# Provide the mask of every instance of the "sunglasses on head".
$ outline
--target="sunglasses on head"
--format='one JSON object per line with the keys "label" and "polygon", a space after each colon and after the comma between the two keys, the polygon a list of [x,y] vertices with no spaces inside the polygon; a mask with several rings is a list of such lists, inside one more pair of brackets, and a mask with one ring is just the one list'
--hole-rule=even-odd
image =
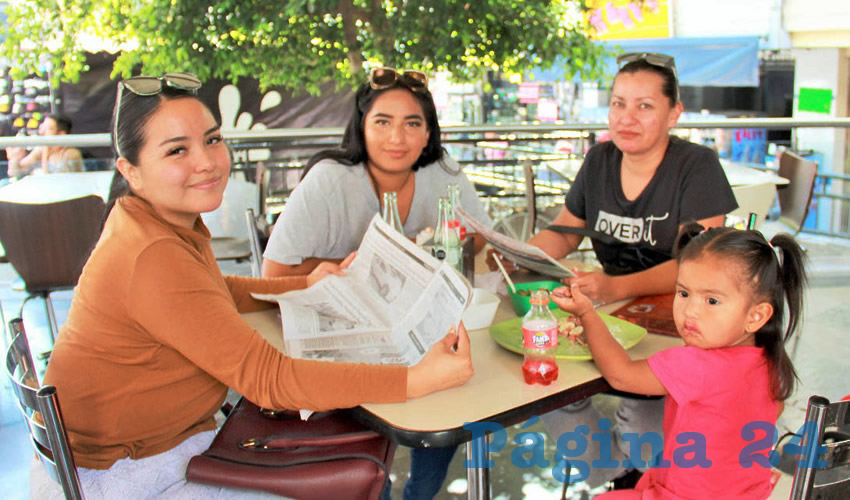
{"label": "sunglasses on head", "polygon": [[123,90],[126,89],[136,95],[141,96],[153,96],[161,93],[164,87],[168,87],[193,93],[194,95],[201,86],[201,82],[194,74],[183,72],[172,72],[166,73],[159,77],[147,76],[142,76],[132,77],[119,82],[115,110],[114,130],[113,132],[115,143],[116,152],[121,156],[117,138],[119,118],[120,106],[123,95]]}
{"label": "sunglasses on head", "polygon": [[400,72],[392,68],[382,67],[372,69],[369,80],[370,88],[377,90],[386,89],[394,86],[400,81],[412,90],[416,91],[423,90],[427,90],[427,76],[422,72],[414,70],[404,70]]}
{"label": "sunglasses on head", "polygon": [[152,96],[160,93],[165,86],[188,91],[197,91],[201,86],[201,81],[194,75],[190,73],[180,72],[170,72],[159,77],[147,76],[139,76],[126,79],[119,83],[119,89],[124,88],[140,96]]}
{"label": "sunglasses on head", "polygon": [[621,66],[626,63],[643,60],[652,65],[667,68],[675,69],[675,62],[673,57],[665,54],[641,52],[633,52],[620,55],[617,59],[618,66]]}
{"label": "sunglasses on head", "polygon": [[620,55],[617,59],[618,69],[626,64],[637,61],[644,61],[649,64],[657,67],[670,69],[676,81],[677,99],[679,101],[678,77],[674,57],[665,54],[644,52],[633,52]]}

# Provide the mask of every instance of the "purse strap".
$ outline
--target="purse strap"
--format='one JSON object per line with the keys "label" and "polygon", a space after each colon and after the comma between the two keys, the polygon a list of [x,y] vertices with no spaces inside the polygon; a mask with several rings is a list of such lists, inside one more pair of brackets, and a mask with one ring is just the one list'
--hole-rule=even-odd
{"label": "purse strap", "polygon": [[278,451],[302,447],[336,446],[354,443],[382,437],[374,431],[359,431],[349,433],[332,435],[318,436],[304,436],[292,437],[285,435],[277,435],[262,437],[249,438],[242,441],[239,444],[240,449],[255,451]]}

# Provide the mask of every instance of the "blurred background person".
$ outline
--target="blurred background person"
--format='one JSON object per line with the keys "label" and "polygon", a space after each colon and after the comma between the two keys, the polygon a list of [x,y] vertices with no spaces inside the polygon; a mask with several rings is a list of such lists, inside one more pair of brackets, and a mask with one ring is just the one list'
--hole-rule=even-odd
{"label": "blurred background person", "polygon": [[[20,177],[30,174],[64,172],[83,172],[83,160],[81,151],[75,147],[61,146],[38,146],[28,153],[24,147],[6,147],[6,154],[8,158],[8,177]],[[67,116],[60,114],[47,114],[39,127],[39,135],[44,136],[66,135],[71,132],[72,122]]]}

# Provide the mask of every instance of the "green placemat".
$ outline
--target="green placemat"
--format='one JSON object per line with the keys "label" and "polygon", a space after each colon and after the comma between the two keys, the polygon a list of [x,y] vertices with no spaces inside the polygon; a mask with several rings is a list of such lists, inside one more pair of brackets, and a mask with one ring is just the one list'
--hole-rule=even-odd
{"label": "green placemat", "polygon": [[[491,325],[489,329],[490,335],[499,345],[508,350],[519,354],[523,353],[521,328],[522,318],[519,317]],[[626,321],[604,314],[599,314],[616,340],[627,350],[637,344],[647,333],[646,329]],[[559,337],[559,343],[556,353],[556,359],[579,360],[588,360],[592,359],[589,347],[573,343],[563,337]],[[571,316],[560,309],[552,311],[556,318]]]}

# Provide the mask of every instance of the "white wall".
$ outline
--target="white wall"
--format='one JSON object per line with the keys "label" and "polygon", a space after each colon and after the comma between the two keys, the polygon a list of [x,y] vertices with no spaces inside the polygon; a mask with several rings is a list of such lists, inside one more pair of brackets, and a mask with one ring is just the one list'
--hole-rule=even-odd
{"label": "white wall", "polygon": [[789,32],[808,31],[843,30],[850,30],[850,1],[846,0],[784,0],[783,15],[785,27]]}
{"label": "white wall", "polygon": [[[817,48],[815,49],[794,49],[791,54],[795,60],[795,72],[793,117],[800,119],[818,119],[848,116],[848,97],[850,93],[850,50],[842,48]],[[845,173],[848,129],[810,128],[796,129],[795,138],[798,149],[811,149],[824,155],[821,170],[836,173]],[[830,114],[825,114],[798,110],[800,87],[832,90],[833,100]],[[828,200],[820,198],[819,214],[824,214],[822,207],[829,204]],[[841,219],[837,212],[832,216],[833,226],[837,225]],[[833,184],[834,192],[842,192],[837,189],[838,184]],[[837,226],[832,230],[840,230]]]}
{"label": "white wall", "polygon": [[790,33],[794,47],[850,47],[850,0],[784,0],[783,11],[783,26]]}
{"label": "white wall", "polygon": [[674,36],[679,37],[712,37],[735,36],[768,36],[770,29],[770,12],[777,0],[672,0],[674,21]]}

